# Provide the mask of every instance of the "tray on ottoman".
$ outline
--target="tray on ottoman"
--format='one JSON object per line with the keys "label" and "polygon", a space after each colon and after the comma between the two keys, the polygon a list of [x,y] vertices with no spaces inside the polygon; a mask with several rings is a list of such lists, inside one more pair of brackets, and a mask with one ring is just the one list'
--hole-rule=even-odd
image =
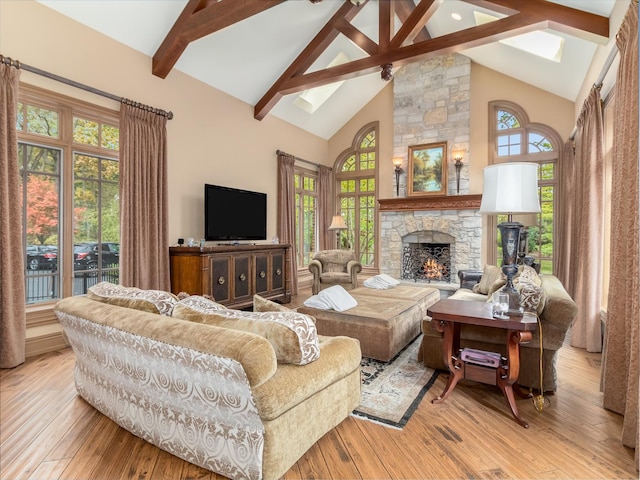
{"label": "tray on ottoman", "polygon": [[361,287],[349,291],[359,304],[355,307],[343,312],[318,309],[304,306],[298,307],[298,311],[315,317],[317,330],[320,335],[333,336],[348,336],[359,340],[363,356],[386,362],[390,360],[421,333],[421,322],[427,315],[427,309],[441,299],[439,289],[420,285],[402,284],[393,288],[384,290]]}

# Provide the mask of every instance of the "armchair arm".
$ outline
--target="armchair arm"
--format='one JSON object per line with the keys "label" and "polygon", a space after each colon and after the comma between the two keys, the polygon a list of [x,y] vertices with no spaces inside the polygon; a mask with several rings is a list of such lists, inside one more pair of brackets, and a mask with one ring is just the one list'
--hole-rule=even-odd
{"label": "armchair arm", "polygon": [[363,269],[361,263],[355,260],[350,260],[346,266],[346,270],[350,275],[351,280],[352,288],[358,288],[357,278],[357,274]]}
{"label": "armchair arm", "polygon": [[316,260],[311,260],[308,267],[309,271],[314,275],[319,275],[323,272],[322,264],[320,261]]}
{"label": "armchair arm", "polygon": [[459,270],[458,275],[460,282],[460,288],[472,289],[475,284],[479,283],[482,277],[483,271],[479,270]]}

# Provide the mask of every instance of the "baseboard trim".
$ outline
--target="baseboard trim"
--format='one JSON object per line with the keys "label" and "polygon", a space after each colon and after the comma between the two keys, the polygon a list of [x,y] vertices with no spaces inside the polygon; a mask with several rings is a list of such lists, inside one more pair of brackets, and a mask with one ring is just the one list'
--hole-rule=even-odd
{"label": "baseboard trim", "polygon": [[37,356],[42,354],[60,350],[69,347],[65,340],[62,331],[57,331],[38,336],[27,338],[25,344],[25,352],[26,358]]}

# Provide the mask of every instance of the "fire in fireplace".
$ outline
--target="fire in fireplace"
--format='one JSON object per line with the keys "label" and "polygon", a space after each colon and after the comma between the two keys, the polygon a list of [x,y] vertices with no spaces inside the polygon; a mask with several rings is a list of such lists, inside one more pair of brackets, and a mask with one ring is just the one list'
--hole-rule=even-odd
{"label": "fire in fireplace", "polygon": [[403,257],[401,279],[411,279],[415,281],[437,281],[450,283],[451,279],[450,271],[451,267],[451,259],[450,244],[432,243],[409,243],[403,247]]}

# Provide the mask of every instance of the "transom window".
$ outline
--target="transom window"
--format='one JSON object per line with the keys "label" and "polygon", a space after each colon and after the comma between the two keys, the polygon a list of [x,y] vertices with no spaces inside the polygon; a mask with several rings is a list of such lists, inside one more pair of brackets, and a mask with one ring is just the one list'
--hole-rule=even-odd
{"label": "transom window", "polygon": [[344,152],[338,159],[336,163],[336,173],[338,209],[343,217],[348,228],[339,234],[339,248],[352,250],[363,266],[375,266],[376,261],[377,201],[377,136],[378,124],[376,122],[366,126],[355,136],[352,148]]}
{"label": "transom window", "polygon": [[[490,141],[494,146],[492,157],[489,163],[516,162],[532,162],[538,164],[538,181],[541,213],[536,215],[534,220],[530,217],[522,222],[528,229],[528,252],[540,264],[542,273],[553,273],[554,239],[555,234],[556,200],[558,196],[558,170],[562,143],[559,135],[549,126],[538,124],[531,124],[525,111],[516,104],[509,102],[491,102],[489,106],[492,120],[490,127]],[[501,250],[499,234],[496,230],[496,224],[506,220],[506,216],[499,215],[490,219],[489,239],[497,247],[491,251],[489,261],[496,264],[501,255]]]}

